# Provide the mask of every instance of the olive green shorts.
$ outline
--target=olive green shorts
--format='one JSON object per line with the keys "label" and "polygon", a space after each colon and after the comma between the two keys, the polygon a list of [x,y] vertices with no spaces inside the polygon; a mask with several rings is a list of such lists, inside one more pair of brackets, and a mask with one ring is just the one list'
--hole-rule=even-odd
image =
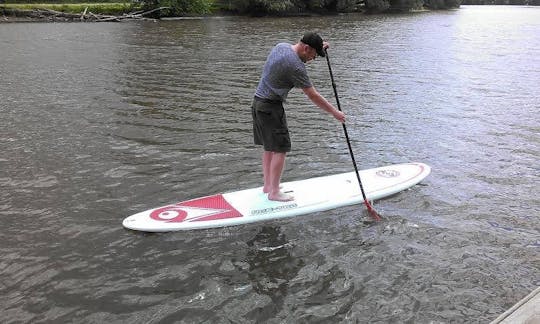
{"label": "olive green shorts", "polygon": [[276,152],[289,152],[291,149],[291,143],[284,109],[282,103],[277,101],[271,101],[255,97],[252,106],[253,127],[254,141],[255,145],[263,145],[265,151]]}

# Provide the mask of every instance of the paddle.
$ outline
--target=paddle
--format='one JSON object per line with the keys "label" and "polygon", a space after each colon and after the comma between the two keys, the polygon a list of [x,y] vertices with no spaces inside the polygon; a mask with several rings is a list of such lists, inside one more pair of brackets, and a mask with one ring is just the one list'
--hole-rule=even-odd
{"label": "paddle", "polygon": [[[364,203],[370,215],[376,220],[381,220],[381,218],[371,205],[367,199],[364,190],[359,173],[350,142],[347,130],[345,123],[342,123],[343,128],[345,136],[354,168],[359,185],[364,201]],[[332,71],[329,57],[326,47],[325,50],[325,55],[327,62],[330,75],[338,109],[342,111],[339,100],[337,90]]]}

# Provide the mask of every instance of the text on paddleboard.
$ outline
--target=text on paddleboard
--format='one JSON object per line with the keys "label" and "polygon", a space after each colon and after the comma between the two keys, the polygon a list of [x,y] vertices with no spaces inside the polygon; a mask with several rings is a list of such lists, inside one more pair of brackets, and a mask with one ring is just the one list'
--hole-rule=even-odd
{"label": "text on paddleboard", "polygon": [[298,207],[297,203],[291,203],[293,204],[281,205],[283,206],[270,207],[262,209],[253,210],[249,213],[252,215],[258,215],[270,213],[284,210],[291,209]]}

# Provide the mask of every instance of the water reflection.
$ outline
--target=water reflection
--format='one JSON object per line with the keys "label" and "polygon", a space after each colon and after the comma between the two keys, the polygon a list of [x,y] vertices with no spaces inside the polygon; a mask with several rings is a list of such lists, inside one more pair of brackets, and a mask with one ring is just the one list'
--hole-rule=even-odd
{"label": "water reflection", "polygon": [[291,246],[279,227],[264,226],[258,234],[246,243],[250,249],[245,258],[250,265],[248,275],[255,292],[269,296],[272,302],[262,307],[254,309],[246,317],[258,321],[271,319],[273,316],[281,311],[288,295],[289,283],[297,274],[304,265],[304,261],[300,258],[292,256],[290,252]]}

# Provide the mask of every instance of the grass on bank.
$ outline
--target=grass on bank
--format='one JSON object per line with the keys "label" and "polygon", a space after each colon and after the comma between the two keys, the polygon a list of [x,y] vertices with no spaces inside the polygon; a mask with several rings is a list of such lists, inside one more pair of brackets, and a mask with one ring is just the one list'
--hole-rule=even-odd
{"label": "grass on bank", "polygon": [[38,9],[46,9],[69,13],[75,13],[75,14],[83,12],[87,8],[88,11],[96,14],[102,14],[119,15],[123,13],[139,10],[141,6],[126,2],[124,3],[76,3],[42,4],[44,3],[38,4],[1,4],[0,8],[3,7],[7,9],[29,10]]}

